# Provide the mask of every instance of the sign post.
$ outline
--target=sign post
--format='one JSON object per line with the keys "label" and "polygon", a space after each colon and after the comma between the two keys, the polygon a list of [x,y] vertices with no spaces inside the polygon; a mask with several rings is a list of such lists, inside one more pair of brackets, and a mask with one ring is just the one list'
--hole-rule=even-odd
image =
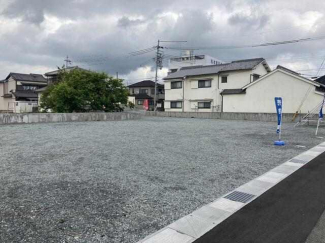
{"label": "sign post", "polygon": [[318,131],[320,123],[323,119],[324,115],[323,117],[323,108],[325,100],[325,93],[324,96],[322,104],[320,108],[319,115],[319,117],[316,130],[315,134],[316,136],[318,135]]}
{"label": "sign post", "polygon": [[277,142],[276,140],[274,143],[274,145],[279,146],[284,146],[285,144],[285,142],[281,140],[282,124],[282,109],[283,105],[282,98],[280,97],[275,97],[275,102],[277,114],[278,125],[277,126],[277,133],[279,134],[279,138]]}

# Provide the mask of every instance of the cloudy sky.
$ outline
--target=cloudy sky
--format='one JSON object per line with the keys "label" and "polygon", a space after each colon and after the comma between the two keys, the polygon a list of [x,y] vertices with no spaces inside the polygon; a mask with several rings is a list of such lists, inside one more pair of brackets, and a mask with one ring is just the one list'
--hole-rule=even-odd
{"label": "cloudy sky", "polygon": [[[272,68],[280,64],[310,76],[316,75],[325,55],[325,40],[321,40],[281,46],[234,49],[221,49],[225,46],[251,45],[269,42],[325,36],[325,0],[319,0],[220,0],[71,0],[0,0],[0,79],[4,79],[9,72],[40,73],[51,71],[64,64],[64,59],[68,54],[73,64],[92,70],[105,71],[114,76],[117,71],[129,84],[154,77],[153,63],[154,51],[134,57],[128,53],[155,46],[158,40],[187,40],[186,44],[172,43],[164,43],[165,47],[185,48],[190,47],[201,47],[194,54],[208,54],[224,61],[260,57],[264,57]],[[179,56],[181,51],[166,49],[163,53],[167,56]],[[160,79],[166,75],[166,67],[159,72]],[[168,67],[167,57],[163,66]],[[325,68],[320,73],[325,74]]]}

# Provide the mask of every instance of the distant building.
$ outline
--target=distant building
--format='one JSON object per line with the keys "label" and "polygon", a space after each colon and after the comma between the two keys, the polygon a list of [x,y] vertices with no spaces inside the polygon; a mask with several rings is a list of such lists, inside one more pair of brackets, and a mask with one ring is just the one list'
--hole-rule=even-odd
{"label": "distant building", "polygon": [[48,85],[47,80],[43,75],[39,74],[28,74],[14,73],[10,73],[5,80],[0,81],[0,111],[15,112],[31,112],[33,106],[37,106],[38,95],[35,91]]}
{"label": "distant building", "polygon": [[[143,105],[145,100],[149,100],[149,110],[154,110],[154,106],[155,86],[155,82],[150,80],[145,80],[140,82],[139,82],[128,86],[129,92],[129,101],[135,102],[134,103],[136,108],[141,109],[143,109]],[[164,102],[165,96],[164,89],[164,85],[160,84],[157,84],[157,104],[158,110],[163,110],[164,108]]]}
{"label": "distant building", "polygon": [[58,68],[57,70],[45,73],[45,77],[48,79],[48,83],[50,84],[58,81],[58,77],[60,72],[69,72],[73,70],[79,69],[80,70],[86,70],[84,69],[83,69],[77,66],[72,66],[74,67],[69,67],[60,69]]}
{"label": "distant building", "polygon": [[171,58],[169,60],[169,73],[178,72],[181,68],[185,67],[194,66],[198,66],[215,65],[222,64],[223,62],[213,57],[206,55],[194,55],[193,51],[186,51],[181,55],[183,56]]}
{"label": "distant building", "polygon": [[165,85],[165,105],[164,107],[166,111],[197,112],[221,112],[223,108],[223,95],[221,94],[224,90],[235,89],[240,89],[246,85],[250,84],[271,71],[271,69],[263,58],[240,60],[222,64],[214,65],[186,67],[181,68],[179,71],[171,73],[164,79]]}
{"label": "distant building", "polygon": [[[79,69],[80,70],[86,70],[74,65],[73,67],[69,67],[60,69],[58,67],[58,69],[54,71],[48,72],[44,74],[47,80],[48,84],[49,85],[59,81],[58,79],[59,77],[59,73],[62,72],[69,72],[73,70]],[[38,102],[40,102],[40,99],[42,94],[46,89],[47,88],[46,86],[41,88],[37,90],[36,89],[36,93],[38,94]],[[88,71],[87,69],[86,71]]]}

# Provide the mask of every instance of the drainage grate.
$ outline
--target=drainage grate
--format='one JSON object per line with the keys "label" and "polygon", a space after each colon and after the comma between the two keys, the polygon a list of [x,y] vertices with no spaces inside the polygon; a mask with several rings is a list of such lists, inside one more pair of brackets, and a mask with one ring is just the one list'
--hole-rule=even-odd
{"label": "drainage grate", "polygon": [[302,160],[296,159],[292,159],[290,160],[288,161],[290,162],[303,164],[306,164],[307,162]]}
{"label": "drainage grate", "polygon": [[239,202],[246,203],[251,200],[251,199],[255,197],[255,195],[250,194],[237,191],[235,191],[231,193],[224,197],[224,198],[234,201]]}

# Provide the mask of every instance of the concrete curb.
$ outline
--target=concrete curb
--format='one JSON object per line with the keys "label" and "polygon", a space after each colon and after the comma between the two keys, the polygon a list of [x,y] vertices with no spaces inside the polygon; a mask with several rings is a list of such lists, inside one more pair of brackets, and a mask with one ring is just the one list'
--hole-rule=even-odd
{"label": "concrete curb", "polygon": [[132,120],[139,119],[143,116],[138,113],[118,112],[112,113],[96,112],[91,113],[30,113],[16,114],[6,113],[0,114],[0,125],[11,124],[18,124],[39,123],[43,123],[64,122],[75,122],[98,121],[113,121]]}
{"label": "concrete curb", "polygon": [[299,169],[324,152],[325,152],[325,142],[307,151],[306,151],[278,166],[266,173],[254,179],[221,197],[211,203],[200,208],[188,215],[176,221],[155,233],[138,242],[139,243],[188,243],[193,242],[202,236],[239,210],[254,200]]}
{"label": "concrete curb", "polygon": [[[277,121],[276,113],[248,113],[222,112],[173,112],[167,112],[169,111],[162,112],[146,111],[145,114],[147,116],[163,117],[184,118],[189,118],[208,119],[212,119],[235,120],[243,120],[254,121],[273,122]],[[283,122],[292,123],[292,118],[294,114],[290,113],[283,113]],[[293,123],[300,121],[304,114],[299,114]]]}

